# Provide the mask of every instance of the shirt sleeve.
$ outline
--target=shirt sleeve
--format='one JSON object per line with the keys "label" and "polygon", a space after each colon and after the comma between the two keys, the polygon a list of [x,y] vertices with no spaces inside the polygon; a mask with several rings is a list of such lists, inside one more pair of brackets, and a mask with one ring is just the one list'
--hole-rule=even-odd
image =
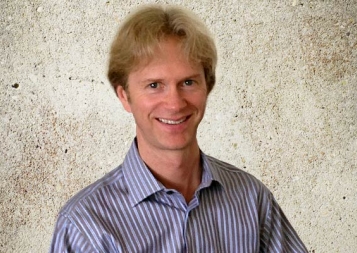
{"label": "shirt sleeve", "polygon": [[260,225],[261,223],[260,252],[279,253],[287,252],[292,253],[306,253],[308,252],[306,248],[296,232],[288,220],[280,207],[271,193],[269,192],[266,199],[261,202]]}
{"label": "shirt sleeve", "polygon": [[71,253],[98,252],[92,245],[86,236],[71,222],[69,218],[61,214],[60,214],[57,221],[50,248],[49,253]]}

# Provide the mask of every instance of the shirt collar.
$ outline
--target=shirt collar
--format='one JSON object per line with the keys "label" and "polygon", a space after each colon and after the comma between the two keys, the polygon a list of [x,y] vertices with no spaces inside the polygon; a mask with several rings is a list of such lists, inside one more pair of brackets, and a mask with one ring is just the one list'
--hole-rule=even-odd
{"label": "shirt collar", "polygon": [[157,181],[141,158],[138,151],[135,138],[124,160],[123,165],[123,174],[128,186],[129,194],[132,207],[135,206],[146,198],[155,193],[164,189],[163,185]]}
{"label": "shirt collar", "polygon": [[[137,147],[136,140],[135,138],[124,160],[123,165],[123,172],[125,180],[126,180],[130,197],[131,205],[134,206],[138,204],[145,199],[154,194],[165,189],[165,187],[158,181],[156,179],[150,171],[140,156]],[[211,186],[212,182],[215,181],[222,185],[224,185],[217,167],[212,164],[206,155],[201,151],[201,160],[203,165],[203,169],[201,183],[198,190]]]}
{"label": "shirt collar", "polygon": [[222,186],[224,186],[224,181],[221,176],[219,172],[219,168],[216,167],[215,164],[212,163],[207,155],[201,151],[201,159],[203,166],[203,170],[200,188],[210,187],[209,186],[213,183],[211,182],[216,182],[220,184]]}

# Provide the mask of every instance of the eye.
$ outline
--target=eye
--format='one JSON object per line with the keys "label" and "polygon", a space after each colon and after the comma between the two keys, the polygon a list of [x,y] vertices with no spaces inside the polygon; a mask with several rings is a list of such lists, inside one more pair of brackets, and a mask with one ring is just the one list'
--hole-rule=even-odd
{"label": "eye", "polygon": [[151,84],[150,82],[149,87],[155,89],[159,87],[159,84],[156,82],[152,83]]}
{"label": "eye", "polygon": [[194,81],[192,80],[185,80],[184,83],[184,85],[188,86],[192,86],[194,83]]}

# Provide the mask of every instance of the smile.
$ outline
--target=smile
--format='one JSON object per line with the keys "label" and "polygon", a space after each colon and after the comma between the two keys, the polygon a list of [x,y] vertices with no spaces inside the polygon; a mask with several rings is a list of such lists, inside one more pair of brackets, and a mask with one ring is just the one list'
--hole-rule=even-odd
{"label": "smile", "polygon": [[187,117],[185,117],[181,119],[176,121],[174,120],[165,119],[161,118],[158,118],[159,121],[166,124],[172,125],[176,125],[181,123],[185,121],[186,121]]}

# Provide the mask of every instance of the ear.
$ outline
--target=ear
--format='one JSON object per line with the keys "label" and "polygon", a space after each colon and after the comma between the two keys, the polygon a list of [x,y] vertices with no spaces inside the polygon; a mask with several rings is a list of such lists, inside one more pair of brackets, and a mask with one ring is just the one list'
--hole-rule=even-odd
{"label": "ear", "polygon": [[118,85],[116,89],[116,93],[124,108],[127,112],[131,113],[131,107],[129,99],[129,94],[124,89],[121,85]]}

